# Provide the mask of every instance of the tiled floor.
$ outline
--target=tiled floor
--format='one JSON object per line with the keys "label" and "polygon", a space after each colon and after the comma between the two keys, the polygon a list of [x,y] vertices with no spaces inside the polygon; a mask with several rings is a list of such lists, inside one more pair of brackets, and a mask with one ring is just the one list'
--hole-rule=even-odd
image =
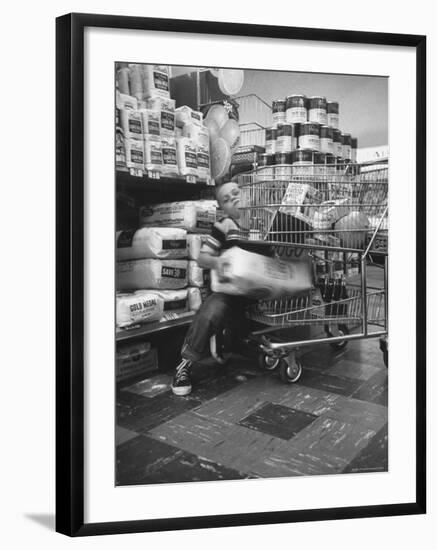
{"label": "tiled floor", "polygon": [[335,352],[326,344],[314,347],[302,355],[304,370],[298,384],[285,385],[277,374],[261,371],[254,360],[235,358],[226,366],[210,365],[194,370],[194,386],[192,394],[184,398],[173,396],[170,389],[171,377],[163,373],[119,390],[117,398],[117,484],[121,485],[245,478],[388,471],[387,391],[387,373],[378,344],[378,339],[351,342],[343,352]]}

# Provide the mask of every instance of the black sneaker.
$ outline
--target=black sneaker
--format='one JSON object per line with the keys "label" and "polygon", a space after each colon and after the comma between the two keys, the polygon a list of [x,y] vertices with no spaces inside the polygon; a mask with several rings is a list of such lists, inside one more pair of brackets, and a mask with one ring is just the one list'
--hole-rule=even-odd
{"label": "black sneaker", "polygon": [[192,389],[190,374],[190,368],[191,364],[189,360],[183,359],[180,364],[176,368],[176,370],[171,387],[174,394],[178,396],[184,396],[190,394]]}

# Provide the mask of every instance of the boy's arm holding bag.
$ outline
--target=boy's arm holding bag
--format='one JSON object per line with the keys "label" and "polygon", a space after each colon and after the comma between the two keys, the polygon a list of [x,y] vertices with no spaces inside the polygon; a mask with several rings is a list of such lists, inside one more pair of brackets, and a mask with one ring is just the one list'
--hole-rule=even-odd
{"label": "boy's arm holding bag", "polygon": [[271,299],[294,295],[312,288],[312,272],[311,267],[307,262],[285,261],[249,252],[237,247],[233,247],[223,253],[220,273],[213,269],[211,273],[211,289],[215,292],[220,292],[233,295],[240,295],[258,299]]}

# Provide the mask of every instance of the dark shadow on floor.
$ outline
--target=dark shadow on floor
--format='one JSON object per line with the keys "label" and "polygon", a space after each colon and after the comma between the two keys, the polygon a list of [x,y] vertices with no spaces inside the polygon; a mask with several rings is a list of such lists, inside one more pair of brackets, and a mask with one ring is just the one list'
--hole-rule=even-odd
{"label": "dark shadow on floor", "polygon": [[25,514],[25,517],[37,523],[50,530],[54,531],[55,529],[55,515],[53,514]]}

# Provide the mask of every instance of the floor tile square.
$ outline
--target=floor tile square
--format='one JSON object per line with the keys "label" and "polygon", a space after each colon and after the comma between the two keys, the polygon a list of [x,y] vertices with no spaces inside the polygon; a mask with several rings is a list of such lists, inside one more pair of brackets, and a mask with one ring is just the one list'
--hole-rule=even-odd
{"label": "floor tile square", "polygon": [[317,373],[304,369],[301,377],[299,381],[301,385],[317,389],[323,390],[327,392],[347,396],[351,396],[363,384],[362,380],[353,379],[345,377],[336,376],[325,373]]}
{"label": "floor tile square", "polygon": [[240,421],[238,424],[284,440],[289,440],[315,420],[317,416],[284,406],[272,403],[265,403],[258,409]]}
{"label": "floor tile square", "polygon": [[388,472],[388,426],[386,423],[382,429],[373,437],[369,443],[347,466],[344,470],[344,473],[384,472]]}
{"label": "floor tile square", "polygon": [[257,461],[264,456],[270,456],[275,447],[281,440],[260,432],[221,420],[199,416],[196,412],[187,412],[151,430],[149,435],[163,442],[180,448],[191,453],[243,473],[252,473],[251,464]]}
{"label": "floor tile square", "polygon": [[117,402],[117,424],[122,427],[142,434],[146,433],[151,429],[179,415],[200,405],[200,401],[193,398],[177,397],[170,393],[167,393],[150,398],[124,391],[120,393]]}
{"label": "floor tile square", "polygon": [[158,441],[143,435],[138,435],[137,437],[126,442],[118,446],[116,450],[116,485],[127,485],[144,483],[156,468],[161,468],[166,464],[173,461],[177,457],[182,455],[182,451],[172,446],[160,441]]}
{"label": "floor tile square", "polygon": [[200,457],[144,435],[140,435],[127,443],[120,445],[117,451],[117,474],[116,485],[136,485],[198,481],[232,480],[253,477],[209,460]]}
{"label": "floor tile square", "polygon": [[386,368],[385,368],[374,375],[356,390],[352,395],[353,398],[373,403],[387,407],[388,405],[388,373]]}
{"label": "floor tile square", "polygon": [[338,471],[342,471],[370,441],[376,434],[377,431],[367,426],[330,417],[330,412],[314,421],[308,428],[301,430],[290,443],[294,449],[298,450],[307,455],[318,459],[322,462],[328,462],[335,463]]}
{"label": "floor tile square", "polygon": [[137,433],[132,431],[116,425],[115,428],[115,442],[116,446],[117,446],[136,437],[137,437]]}
{"label": "floor tile square", "polygon": [[369,379],[380,371],[380,367],[375,366],[359,361],[342,358],[336,364],[336,365],[323,372],[325,372],[331,375],[350,378],[365,381]]}

